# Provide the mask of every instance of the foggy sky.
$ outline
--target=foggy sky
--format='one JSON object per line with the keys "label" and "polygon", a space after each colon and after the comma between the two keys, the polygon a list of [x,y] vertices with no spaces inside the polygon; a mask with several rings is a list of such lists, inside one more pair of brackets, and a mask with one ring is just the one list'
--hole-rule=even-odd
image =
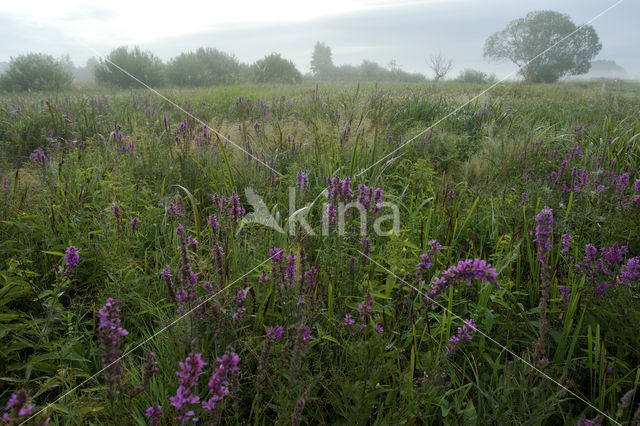
{"label": "foggy sky", "polygon": [[[522,17],[531,11],[549,9],[568,14],[576,25],[584,23],[615,3],[615,0],[571,0],[563,2],[540,0],[524,3],[507,0],[463,0],[407,2],[391,6],[371,7],[312,18],[278,22],[272,19],[263,21],[218,23],[190,28],[190,22],[175,21],[176,31],[166,31],[177,35],[152,38],[118,29],[121,11],[110,9],[108,4],[97,6],[79,6],[57,19],[54,24],[0,9],[0,61],[9,61],[10,57],[29,52],[42,52],[58,56],[68,53],[77,65],[83,65],[90,56],[104,56],[121,44],[138,45],[167,60],[181,53],[203,47],[214,47],[235,55],[242,62],[251,63],[269,53],[276,52],[293,61],[301,71],[307,72],[314,44],[320,40],[331,47],[335,65],[358,64],[364,59],[373,60],[385,66],[392,60],[403,70],[431,75],[424,59],[438,52],[453,59],[454,68],[450,76],[454,76],[464,68],[473,68],[495,73],[500,78],[516,69],[509,63],[486,62],[482,56],[484,42],[491,34],[504,28],[511,20]],[[636,44],[640,37],[640,27],[635,22],[640,14],[640,1],[626,0],[592,23],[604,47],[596,59],[615,60],[631,77],[640,78],[640,53]],[[314,7],[321,8],[322,2]]]}

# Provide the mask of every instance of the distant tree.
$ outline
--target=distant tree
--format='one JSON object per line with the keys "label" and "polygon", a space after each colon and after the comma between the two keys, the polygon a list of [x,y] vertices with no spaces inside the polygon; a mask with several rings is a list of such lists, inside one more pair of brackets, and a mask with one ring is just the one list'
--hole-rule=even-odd
{"label": "distant tree", "polygon": [[624,79],[629,77],[625,69],[618,64],[612,60],[596,60],[591,62],[591,67],[588,73],[583,76],[585,78],[613,78]]}
{"label": "distant tree", "polygon": [[56,90],[60,90],[68,87],[72,81],[72,73],[68,70],[69,66],[67,61],[68,57],[57,60],[51,55],[39,53],[30,53],[11,59],[5,72],[0,78],[0,88],[6,91]]}
{"label": "distant tree", "polygon": [[328,79],[332,77],[335,67],[333,63],[331,48],[322,42],[317,42],[313,51],[310,65],[311,71],[314,77],[320,79]]}
{"label": "distant tree", "polygon": [[452,68],[453,64],[452,60],[443,56],[442,53],[437,53],[439,54],[431,55],[427,63],[428,67],[433,71],[434,75],[434,81],[437,82],[444,78],[449,72]]}
{"label": "distant tree", "polygon": [[153,87],[161,86],[165,83],[164,66],[161,60],[152,53],[148,51],[143,51],[138,47],[134,47],[131,51],[125,46],[115,48],[105,59],[101,59],[99,63],[95,68],[95,76],[96,82],[109,86],[121,88],[130,88],[141,87],[141,84],[118,68],[119,67],[146,84]]}
{"label": "distant tree", "polygon": [[167,65],[167,75],[169,83],[178,86],[203,87],[215,85],[230,84],[238,82],[240,74],[240,65],[238,60],[232,55],[225,53],[214,48],[200,48],[195,52],[184,53],[173,59]]}
{"label": "distant tree", "polygon": [[265,82],[272,83],[300,83],[302,80],[302,75],[292,61],[282,58],[279,53],[272,53],[259,60],[252,66],[253,70],[253,75],[254,81],[261,83]]}
{"label": "distant tree", "polygon": [[[578,27],[573,23],[567,15],[552,11],[535,11],[528,14],[523,18],[512,21],[501,31],[495,33],[486,40],[484,50],[484,57],[488,59],[508,59],[520,68],[520,73],[525,81],[534,83],[539,82],[554,82],[566,75],[576,75],[583,74],[589,71],[591,61],[598,53],[602,47],[595,29],[591,26],[583,26],[577,31]],[[575,31],[574,35],[566,37]]]}
{"label": "distant tree", "polygon": [[466,69],[461,72],[455,80],[461,82],[467,83],[486,84],[490,84],[496,82],[496,77],[492,74],[490,75],[484,72],[476,70],[470,69]]}

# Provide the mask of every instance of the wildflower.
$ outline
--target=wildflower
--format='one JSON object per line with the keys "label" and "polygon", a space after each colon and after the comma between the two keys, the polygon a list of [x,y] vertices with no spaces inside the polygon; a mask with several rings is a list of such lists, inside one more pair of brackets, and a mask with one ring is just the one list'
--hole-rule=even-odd
{"label": "wildflower", "polygon": [[552,209],[546,206],[536,215],[537,228],[536,226],[536,237],[533,241],[538,243],[538,257],[541,263],[545,263],[546,261],[547,254],[552,247],[550,239],[553,225],[553,218]]}
{"label": "wildflower", "polygon": [[129,226],[130,228],[132,233],[134,233],[140,221],[141,220],[137,217],[135,217],[130,221]]}
{"label": "wildflower", "polygon": [[564,302],[568,302],[570,298],[572,290],[572,288],[568,286],[560,286],[559,284],[558,289],[561,295],[561,300]]}
{"label": "wildflower", "polygon": [[343,321],[343,324],[347,326],[352,325],[355,323],[355,320],[353,319],[351,314],[346,314]]}
{"label": "wildflower", "polygon": [[[522,202],[525,203],[526,203],[526,202],[528,198],[528,193],[526,192],[522,192]],[[552,174],[555,173],[554,171]]]}
{"label": "wildflower", "polygon": [[4,179],[2,182],[2,187],[1,191],[4,193],[6,193],[8,190],[9,181],[8,179]]}
{"label": "wildflower", "polygon": [[276,327],[275,328],[271,326],[267,328],[267,336],[272,339],[276,340],[282,337],[283,331],[284,331],[282,326],[281,325]]}
{"label": "wildflower", "polygon": [[438,252],[442,251],[442,245],[436,240],[429,240],[428,243],[429,247],[425,253],[420,255],[420,262],[416,267],[418,278],[418,282],[424,282],[424,277],[427,271],[432,267],[433,263],[433,256]]}
{"label": "wildflower", "polygon": [[299,171],[297,174],[296,179],[298,188],[308,188],[309,183],[307,174],[303,171]]}
{"label": "wildflower", "polygon": [[65,273],[70,275],[75,274],[79,261],[78,248],[71,246],[66,249],[64,259],[66,268],[65,269]]}
{"label": "wildflower", "polygon": [[367,290],[367,295],[365,296],[364,301],[360,303],[357,309],[358,313],[360,314],[360,318],[362,322],[365,322],[368,316],[370,315],[371,311],[373,298]]}
{"label": "wildflower", "polygon": [[349,272],[352,273],[354,272],[355,266],[357,262],[357,258],[355,257],[351,257],[349,263]]}
{"label": "wildflower", "polygon": [[484,260],[476,258],[459,261],[457,265],[452,265],[433,280],[431,285],[427,293],[427,297],[432,300],[438,298],[443,291],[452,286],[459,281],[466,281],[467,285],[470,285],[473,279],[478,279],[496,285],[497,273],[491,264],[487,264]]}
{"label": "wildflower", "polygon": [[452,356],[459,348],[465,340],[472,341],[472,333],[476,332],[477,330],[471,318],[470,318],[463,321],[464,325],[458,328],[456,334],[449,339],[449,343],[446,347],[447,355]]}
{"label": "wildflower", "polygon": [[212,375],[208,383],[210,397],[209,400],[202,402],[202,407],[206,409],[215,416],[217,416],[218,405],[223,399],[225,395],[229,393],[227,377],[229,372],[237,371],[240,357],[229,348],[222,357],[216,358],[219,364],[218,366]]}
{"label": "wildflower", "polygon": [[383,332],[383,328],[382,325],[378,324],[377,323],[374,327],[375,331],[380,332],[378,333],[382,333]]}
{"label": "wildflower", "polygon": [[162,408],[159,404],[155,404],[145,410],[145,416],[148,417],[151,425],[157,425],[159,422],[160,417],[165,413],[162,412]]}
{"label": "wildflower", "polygon": [[197,250],[199,244],[197,240],[190,235],[189,235],[187,239],[188,244],[191,246],[194,251],[198,251]]}
{"label": "wildflower", "polygon": [[171,300],[175,303],[176,299],[176,297],[174,291],[174,285],[173,283],[169,265],[165,265],[165,266],[161,274],[162,279],[165,281],[166,286],[168,295],[169,295]]}
{"label": "wildflower", "polygon": [[[5,407],[5,411],[0,419],[4,421],[3,424],[12,425],[27,424],[25,423],[30,420],[36,404],[27,404],[29,398],[27,393],[23,388],[16,393],[12,394]],[[47,418],[40,422],[34,421],[34,425],[44,425],[48,424],[50,419]]]}
{"label": "wildflower", "polygon": [[121,321],[120,319],[118,301],[108,297],[105,304],[98,312],[99,321],[98,332],[98,339],[100,343],[101,351],[101,359],[105,377],[111,387],[119,381],[121,369],[120,358],[122,354],[121,344],[124,336],[128,335],[128,331],[120,326]]}
{"label": "wildflower", "polygon": [[288,289],[292,288],[295,284],[297,279],[296,277],[297,265],[296,260],[297,262],[297,257],[291,252],[287,258],[287,261],[284,278],[287,283]]}
{"label": "wildflower", "polygon": [[559,251],[562,253],[566,253],[569,251],[572,238],[573,237],[569,234],[567,233],[562,235],[562,246],[563,248]]}
{"label": "wildflower", "polygon": [[211,227],[213,232],[215,233],[217,231],[218,227],[218,223],[216,215],[212,214],[213,215],[208,216],[208,222]]}
{"label": "wildflower", "polygon": [[172,218],[177,218],[185,214],[187,212],[186,211],[184,207],[181,203],[177,203],[170,202],[169,207],[168,215]]}
{"label": "wildflower", "polygon": [[197,423],[198,419],[194,417],[195,412],[188,409],[188,405],[196,404],[200,404],[200,398],[191,391],[198,386],[198,377],[201,373],[203,368],[206,364],[202,359],[201,353],[192,353],[184,361],[179,363],[180,370],[175,373],[178,378],[178,388],[175,396],[170,398],[171,404],[176,410],[176,416],[174,420],[184,424],[190,420]]}

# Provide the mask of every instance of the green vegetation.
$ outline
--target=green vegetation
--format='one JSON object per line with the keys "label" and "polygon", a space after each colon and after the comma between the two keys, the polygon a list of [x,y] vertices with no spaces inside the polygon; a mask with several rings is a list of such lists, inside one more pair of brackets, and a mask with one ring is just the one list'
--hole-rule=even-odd
{"label": "green vegetation", "polygon": [[[203,422],[272,424],[544,424],[605,423],[601,413],[625,425],[639,416],[637,388],[640,311],[640,85],[608,82],[542,85],[504,84],[466,104],[486,86],[462,83],[337,86],[293,85],[247,85],[162,92],[207,126],[147,91],[6,95],[0,102],[0,382],[0,405],[25,388],[41,419],[49,416],[54,424],[146,424],[161,409],[160,424],[171,424],[189,409]],[[358,210],[350,209],[343,236],[330,223],[328,236],[321,233],[327,198],[317,195],[340,180],[340,189],[327,193],[332,202],[349,198],[349,177],[354,200],[367,203],[380,195],[384,205],[371,207],[365,240],[361,236]],[[298,209],[309,203],[307,219],[316,235],[299,228],[290,234],[241,219],[253,210],[245,194],[258,193],[280,229],[292,230],[289,201],[294,193]],[[387,236],[374,231],[372,219],[389,214],[394,205],[400,213],[399,231]],[[208,402],[213,395],[223,395],[216,407],[185,403],[189,394]],[[146,356],[154,351],[157,373]],[[127,356],[104,370],[121,352]]]}

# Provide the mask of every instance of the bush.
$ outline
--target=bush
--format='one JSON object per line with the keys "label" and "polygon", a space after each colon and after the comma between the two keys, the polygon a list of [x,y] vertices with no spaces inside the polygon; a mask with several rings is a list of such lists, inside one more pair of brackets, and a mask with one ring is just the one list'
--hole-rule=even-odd
{"label": "bush", "polygon": [[167,75],[169,83],[176,86],[199,87],[238,83],[240,74],[240,65],[238,60],[233,56],[213,48],[201,48],[194,52],[184,53],[171,60],[167,66]]}
{"label": "bush", "polygon": [[467,83],[486,84],[490,84],[496,82],[496,76],[493,74],[490,75],[481,71],[470,69],[466,69],[462,71],[456,79],[456,81],[461,82]]}
{"label": "bush", "polygon": [[121,88],[132,88],[141,87],[141,84],[118,68],[119,67],[136,78],[148,85],[154,87],[162,86],[165,82],[164,65],[160,59],[148,51],[141,51],[139,47],[135,47],[130,52],[126,46],[122,46],[112,51],[106,58],[101,60],[95,68],[95,78],[97,83],[109,86]]}
{"label": "bush", "polygon": [[300,83],[302,80],[302,75],[292,61],[282,58],[280,54],[273,53],[257,61],[252,67],[253,81],[261,83]]}
{"label": "bush", "polygon": [[66,88],[72,83],[72,73],[68,71],[61,60],[57,60],[50,55],[39,53],[32,53],[12,58],[6,71],[0,78],[0,88],[5,91],[59,90]]}

